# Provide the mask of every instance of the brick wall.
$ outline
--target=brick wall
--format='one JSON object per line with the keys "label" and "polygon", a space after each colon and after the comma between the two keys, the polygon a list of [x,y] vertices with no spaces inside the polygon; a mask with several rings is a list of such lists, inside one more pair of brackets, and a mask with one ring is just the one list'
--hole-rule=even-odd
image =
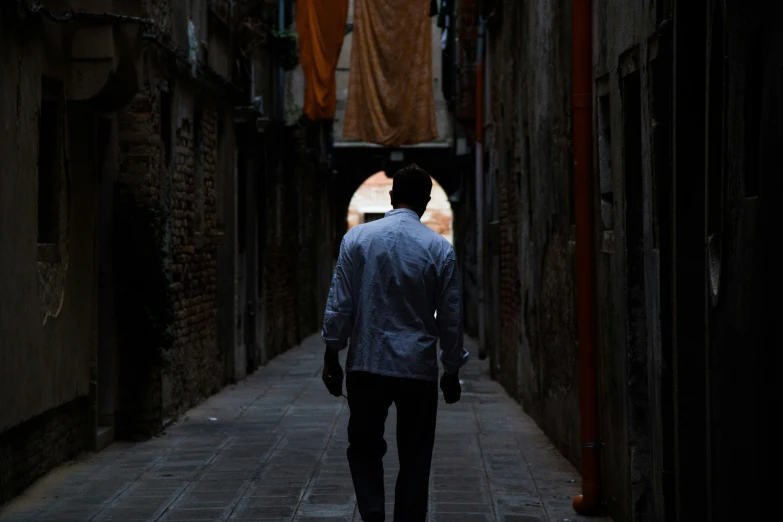
{"label": "brick wall", "polygon": [[157,131],[158,127],[159,100],[155,92],[150,89],[149,80],[145,78],[142,88],[127,107],[118,113],[118,121],[119,169],[116,181],[121,185],[133,188],[135,194],[143,201],[154,201],[159,197],[160,185],[159,169],[160,157],[160,145]]}
{"label": "brick wall", "polygon": [[498,379],[513,395],[517,394],[518,351],[520,339],[521,299],[519,271],[520,258],[519,253],[519,194],[517,184],[519,173],[504,171],[499,178],[499,250],[500,280],[499,289],[500,324],[499,341],[499,366]]}
{"label": "brick wall", "polygon": [[299,128],[288,128],[283,131],[276,131],[268,143],[269,169],[266,181],[267,228],[264,232],[266,244],[263,258],[264,296],[266,315],[265,344],[268,356],[273,357],[296,345],[307,336],[320,332],[323,310],[331,272],[331,254],[333,243],[329,203],[325,202],[326,178],[321,161],[322,143],[319,137],[319,124],[311,123]]}
{"label": "brick wall", "polygon": [[19,493],[43,474],[77,455],[85,448],[90,446],[93,437],[94,413],[88,397],[83,397],[49,410],[33,419],[0,434],[0,505]]}
{"label": "brick wall", "polygon": [[468,335],[478,339],[478,290],[477,285],[478,279],[476,253],[476,227],[474,181],[472,166],[467,162],[457,164],[456,176],[460,176],[464,180],[460,193],[460,201],[453,206],[453,244],[459,265],[462,282],[464,317],[464,331]]}
{"label": "brick wall", "polygon": [[[165,101],[157,86],[161,76],[158,70],[160,56],[148,50],[145,68],[153,78],[146,78],[140,91],[126,110],[119,114],[120,170],[118,177],[120,189],[133,193],[141,204],[160,204],[167,218],[162,231],[168,250],[167,270],[169,296],[175,316],[171,329],[174,347],[162,356],[165,363],[161,369],[152,362],[145,371],[160,375],[163,384],[153,386],[153,378],[145,390],[132,386],[137,397],[146,397],[146,406],[142,409],[143,400],[131,406],[135,413],[126,433],[153,434],[163,417],[174,416],[219,390],[223,380],[223,362],[217,339],[217,202],[216,198],[217,128],[217,109],[199,100],[195,87],[188,83],[172,81],[173,89]],[[171,104],[171,154],[167,165],[161,126],[163,102]],[[120,351],[135,348],[121,346]]]}
{"label": "brick wall", "polygon": [[268,144],[270,162],[266,180],[267,212],[266,248],[263,262],[264,278],[264,299],[266,314],[265,344],[269,358],[275,357],[300,341],[298,309],[299,291],[299,201],[302,173],[297,163],[299,144],[297,137],[291,129],[276,129]]}
{"label": "brick wall", "polygon": [[320,218],[319,212],[320,208],[316,204],[321,186],[318,182],[318,173],[317,164],[313,162],[311,157],[305,156],[298,163],[300,173],[298,197],[298,238],[299,246],[297,254],[298,264],[297,273],[298,301],[298,332],[301,339],[315,332],[318,328],[315,301],[318,294],[316,290],[317,278],[317,269],[320,261],[317,256],[317,225]]}
{"label": "brick wall", "polygon": [[[149,76],[145,74],[140,90],[128,106],[117,114],[118,127],[118,170],[115,185],[115,238],[125,236],[122,244],[115,239],[115,284],[123,285],[134,278],[134,274],[122,273],[130,268],[121,264],[124,250],[138,248],[137,244],[126,244],[133,240],[121,231],[124,226],[135,227],[132,222],[123,220],[126,209],[124,205],[131,200],[140,206],[148,206],[160,200],[161,194],[160,164],[162,160],[159,126],[160,101],[156,91],[150,88]],[[161,347],[144,347],[130,341],[125,332],[136,330],[135,317],[127,317],[118,312],[118,379],[117,386],[116,437],[120,439],[139,440],[154,435],[162,425],[162,402],[161,371],[158,356]],[[142,242],[155,241],[150,237],[143,237]],[[149,280],[141,284],[150,284]]]}
{"label": "brick wall", "polygon": [[216,112],[214,108],[199,109],[197,100],[194,113],[201,111],[201,116],[182,115],[176,132],[176,145],[172,170],[171,196],[171,295],[176,316],[172,329],[175,338],[171,362],[171,402],[167,415],[180,412],[219,390],[222,382],[223,363],[217,341],[217,297],[216,178],[217,141],[216,136]]}
{"label": "brick wall", "polygon": [[296,223],[292,224],[290,219],[286,219],[286,207],[284,194],[277,194],[273,196],[269,210],[273,217],[270,225],[270,229],[266,231],[268,239],[263,262],[264,292],[264,307],[266,311],[266,322],[265,345],[269,359],[278,355],[298,342],[298,330],[296,316],[297,289],[296,285],[297,253],[291,244],[290,235],[296,233]]}
{"label": "brick wall", "polygon": [[[191,79],[173,66],[170,58],[151,45],[145,58],[145,76],[141,91],[120,117],[121,165],[118,180],[122,187],[138,196],[141,202],[160,202],[168,218],[164,232],[168,252],[167,271],[171,301],[175,316],[171,329],[174,347],[163,356],[161,365],[146,370],[161,386],[148,383],[143,391],[137,386],[133,393],[142,398],[142,404],[134,404],[135,420],[172,417],[219,390],[224,380],[224,353],[235,348],[220,346],[218,336],[217,258],[219,241],[217,196],[218,177],[230,174],[218,171],[217,121],[222,111],[232,111],[232,105],[221,106],[225,94]],[[311,128],[285,129],[273,125],[258,145],[266,149],[259,172],[260,193],[259,268],[262,319],[260,335],[268,359],[299,343],[303,337],[318,331],[323,266],[332,260],[316,254],[325,238],[319,237],[327,208],[320,204],[325,190],[319,163],[321,141]],[[154,15],[162,31],[171,32],[172,3],[148,0],[147,12]],[[171,159],[166,161],[162,115],[167,105],[171,113]],[[169,84],[170,91],[165,99],[159,86]]]}

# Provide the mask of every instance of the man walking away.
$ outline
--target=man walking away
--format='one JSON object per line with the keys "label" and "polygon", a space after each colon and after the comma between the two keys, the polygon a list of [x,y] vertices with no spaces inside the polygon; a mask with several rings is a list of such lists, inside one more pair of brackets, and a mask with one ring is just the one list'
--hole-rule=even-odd
{"label": "man walking away", "polygon": [[440,384],[447,405],[458,402],[461,392],[458,371],[467,362],[468,354],[463,345],[462,302],[460,279],[453,247],[442,237],[419,221],[429,203],[432,184],[430,176],[415,164],[396,172],[390,194],[393,209],[382,219],[352,228],[343,238],[326,308],[322,336],[327,346],[324,358],[323,380],[332,396],[341,397],[343,376],[337,353],[350,342],[346,365],[348,402],[350,409],[348,458],[362,521],[385,521],[384,477],[382,459],[388,449],[384,437],[384,426],[390,404],[395,403],[397,410],[397,439],[400,467],[395,490],[395,522],[423,522],[427,516],[429,478],[435,435],[438,394],[437,343],[439,339],[444,372]]}

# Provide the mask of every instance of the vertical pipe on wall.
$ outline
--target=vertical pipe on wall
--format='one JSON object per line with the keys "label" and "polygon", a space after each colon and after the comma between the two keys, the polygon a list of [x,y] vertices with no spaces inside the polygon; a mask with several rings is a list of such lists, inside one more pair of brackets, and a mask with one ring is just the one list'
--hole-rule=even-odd
{"label": "vertical pipe on wall", "polygon": [[572,101],[576,244],[577,315],[579,360],[581,433],[582,450],[581,457],[583,482],[582,493],[574,499],[573,506],[576,512],[586,515],[596,513],[600,507],[600,474],[598,418],[595,293],[595,264],[593,181],[592,148],[592,4],[592,0],[572,0]]}
{"label": "vertical pipe on wall", "polygon": [[478,30],[476,69],[476,99],[475,106],[476,132],[475,163],[476,191],[476,245],[478,288],[478,317],[479,339],[479,359],[485,359],[487,355],[485,324],[485,291],[484,258],[485,251],[484,246],[484,177],[483,168],[484,112],[484,19],[480,16]]}
{"label": "vertical pipe on wall", "polygon": [[[285,76],[280,59],[278,56],[277,79],[277,98],[276,102],[277,116],[280,121],[283,122],[285,112],[284,108],[285,86],[284,80]],[[285,22],[286,18],[285,13],[286,0],[278,0],[278,30],[282,33],[285,29]]]}
{"label": "vertical pipe on wall", "polygon": [[250,60],[250,91],[249,102],[251,105],[255,105],[255,76],[256,72],[255,67],[255,56],[251,55]]}

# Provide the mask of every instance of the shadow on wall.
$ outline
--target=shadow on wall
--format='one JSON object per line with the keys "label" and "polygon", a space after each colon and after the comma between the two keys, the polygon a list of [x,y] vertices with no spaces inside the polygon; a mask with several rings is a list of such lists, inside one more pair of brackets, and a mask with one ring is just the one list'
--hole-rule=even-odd
{"label": "shadow on wall", "polygon": [[[368,178],[354,194],[349,205],[347,218],[348,228],[382,218],[386,212],[392,210],[389,193],[392,188],[393,180],[386,176],[385,172],[381,171]],[[447,195],[441,186],[433,179],[433,188],[430,203],[421,221],[431,229],[440,234],[451,243],[453,243],[453,214]]]}

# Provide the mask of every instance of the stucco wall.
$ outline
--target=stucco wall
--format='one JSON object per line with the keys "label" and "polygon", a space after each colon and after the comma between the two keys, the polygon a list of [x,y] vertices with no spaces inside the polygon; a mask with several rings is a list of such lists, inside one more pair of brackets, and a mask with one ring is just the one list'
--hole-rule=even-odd
{"label": "stucco wall", "polygon": [[[38,115],[41,93],[42,51],[36,40],[5,20],[0,19],[0,67],[0,159],[0,296],[0,396],[4,399],[0,412],[0,432],[45,411],[88,394],[90,390],[90,368],[95,345],[96,317],[95,243],[96,179],[90,155],[79,146],[89,142],[90,134],[82,141],[73,141],[69,151],[69,188],[60,201],[68,210],[61,224],[59,275],[42,282],[38,278],[52,271],[39,266],[37,248],[37,181]],[[90,125],[83,116],[68,111],[68,133],[73,134]],[[45,318],[44,308],[53,314]]]}

